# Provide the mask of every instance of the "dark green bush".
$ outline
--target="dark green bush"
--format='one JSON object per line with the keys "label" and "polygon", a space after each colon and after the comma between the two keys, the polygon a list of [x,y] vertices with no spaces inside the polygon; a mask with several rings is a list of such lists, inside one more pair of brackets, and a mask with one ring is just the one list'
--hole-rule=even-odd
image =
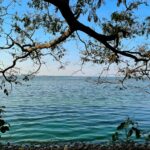
{"label": "dark green bush", "polygon": [[127,142],[134,141],[136,139],[142,138],[149,141],[150,139],[150,135],[147,133],[143,133],[145,132],[140,129],[139,128],[138,123],[129,118],[126,119],[126,120],[120,123],[116,129],[116,131],[112,136],[112,140],[113,142],[117,141],[122,142]]}
{"label": "dark green bush", "polygon": [[116,130],[116,131],[112,136],[112,140],[115,141],[119,141],[117,140],[122,141],[130,141],[133,136],[138,139],[139,137],[140,139],[142,132],[141,134],[141,130],[138,128],[138,124],[139,123],[135,122],[129,118],[126,119],[126,120],[120,123]]}
{"label": "dark green bush", "polygon": [[10,127],[8,123],[4,120],[2,115],[4,111],[5,106],[4,108],[4,106],[0,106],[0,132],[3,133],[4,133],[9,130],[9,126]]}

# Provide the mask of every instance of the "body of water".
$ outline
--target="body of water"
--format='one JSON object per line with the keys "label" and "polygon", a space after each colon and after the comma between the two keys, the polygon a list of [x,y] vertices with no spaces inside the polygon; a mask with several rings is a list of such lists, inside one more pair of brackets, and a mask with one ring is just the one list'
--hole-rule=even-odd
{"label": "body of water", "polygon": [[143,81],[137,82],[133,80],[129,80],[126,84],[128,88],[123,90],[116,85],[112,84],[102,85],[96,84],[96,78],[76,77],[37,77],[27,83],[29,85],[16,86],[8,97],[1,92],[0,99],[0,105],[6,106],[4,117],[11,125],[9,132],[2,134],[2,138],[5,142],[22,143],[40,142],[71,141],[105,141],[110,140],[112,134],[119,123],[126,118],[130,117],[137,121],[142,129],[148,129],[150,122],[150,95],[141,88],[137,87],[143,87],[150,81]]}

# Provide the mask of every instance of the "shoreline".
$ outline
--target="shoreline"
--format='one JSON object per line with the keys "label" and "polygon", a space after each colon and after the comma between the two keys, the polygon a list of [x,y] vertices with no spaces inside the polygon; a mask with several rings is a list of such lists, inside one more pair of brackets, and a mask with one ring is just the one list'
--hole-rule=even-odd
{"label": "shoreline", "polygon": [[133,142],[115,143],[110,144],[104,143],[105,144],[99,143],[95,144],[91,142],[92,143],[80,142],[73,142],[71,143],[66,143],[48,144],[35,144],[27,145],[29,144],[23,145],[21,144],[17,145],[8,143],[4,145],[0,145],[0,150],[150,150],[150,143],[143,143],[141,144]]}

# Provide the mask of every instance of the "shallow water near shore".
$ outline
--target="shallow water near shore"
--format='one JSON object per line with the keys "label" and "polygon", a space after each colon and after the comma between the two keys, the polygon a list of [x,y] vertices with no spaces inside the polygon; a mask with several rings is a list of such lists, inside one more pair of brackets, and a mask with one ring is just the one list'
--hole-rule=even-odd
{"label": "shallow water near shore", "polygon": [[2,135],[2,141],[15,143],[19,144],[28,143],[56,142],[58,141],[62,142],[69,141],[81,141],[104,142],[110,140],[112,134],[115,130],[116,126],[123,120],[129,116],[138,122],[141,128],[145,130],[149,130],[150,118],[150,95],[143,90],[145,89],[137,87],[145,87],[150,81],[141,81],[129,80],[125,83],[129,88],[122,90],[119,85],[113,84],[108,84],[102,85],[96,84],[96,78],[76,77],[35,77],[34,79],[21,86],[16,86],[8,97],[1,93],[0,98],[1,99],[0,104],[6,106],[4,117],[11,124],[10,131]]}

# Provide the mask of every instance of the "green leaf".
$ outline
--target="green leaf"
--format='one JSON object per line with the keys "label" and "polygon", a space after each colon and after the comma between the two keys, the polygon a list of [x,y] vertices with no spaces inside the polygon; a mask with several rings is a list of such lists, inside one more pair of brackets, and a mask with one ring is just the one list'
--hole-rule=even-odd
{"label": "green leaf", "polygon": [[122,122],[117,128],[117,130],[121,130],[124,129],[126,123],[124,122]]}
{"label": "green leaf", "polygon": [[150,135],[148,135],[147,138],[148,141],[150,141]]}
{"label": "green leaf", "polygon": [[140,138],[141,137],[141,133],[140,130],[137,129],[136,132],[136,138]]}
{"label": "green leaf", "polygon": [[134,130],[130,129],[127,135],[128,138],[131,137],[132,133],[133,135],[133,131]]}
{"label": "green leaf", "polygon": [[131,128],[135,131],[136,138],[140,138],[141,136],[141,131],[138,129],[134,127]]}
{"label": "green leaf", "polygon": [[8,96],[8,90],[6,89],[4,89],[4,93]]}
{"label": "green leaf", "polygon": [[0,129],[1,132],[4,133],[7,131],[9,131],[9,127],[7,126],[2,126]]}
{"label": "green leaf", "polygon": [[118,136],[118,132],[115,132],[112,136],[112,141],[117,141],[119,139]]}
{"label": "green leaf", "polygon": [[6,123],[5,122],[3,119],[0,119],[0,126],[2,126]]}

